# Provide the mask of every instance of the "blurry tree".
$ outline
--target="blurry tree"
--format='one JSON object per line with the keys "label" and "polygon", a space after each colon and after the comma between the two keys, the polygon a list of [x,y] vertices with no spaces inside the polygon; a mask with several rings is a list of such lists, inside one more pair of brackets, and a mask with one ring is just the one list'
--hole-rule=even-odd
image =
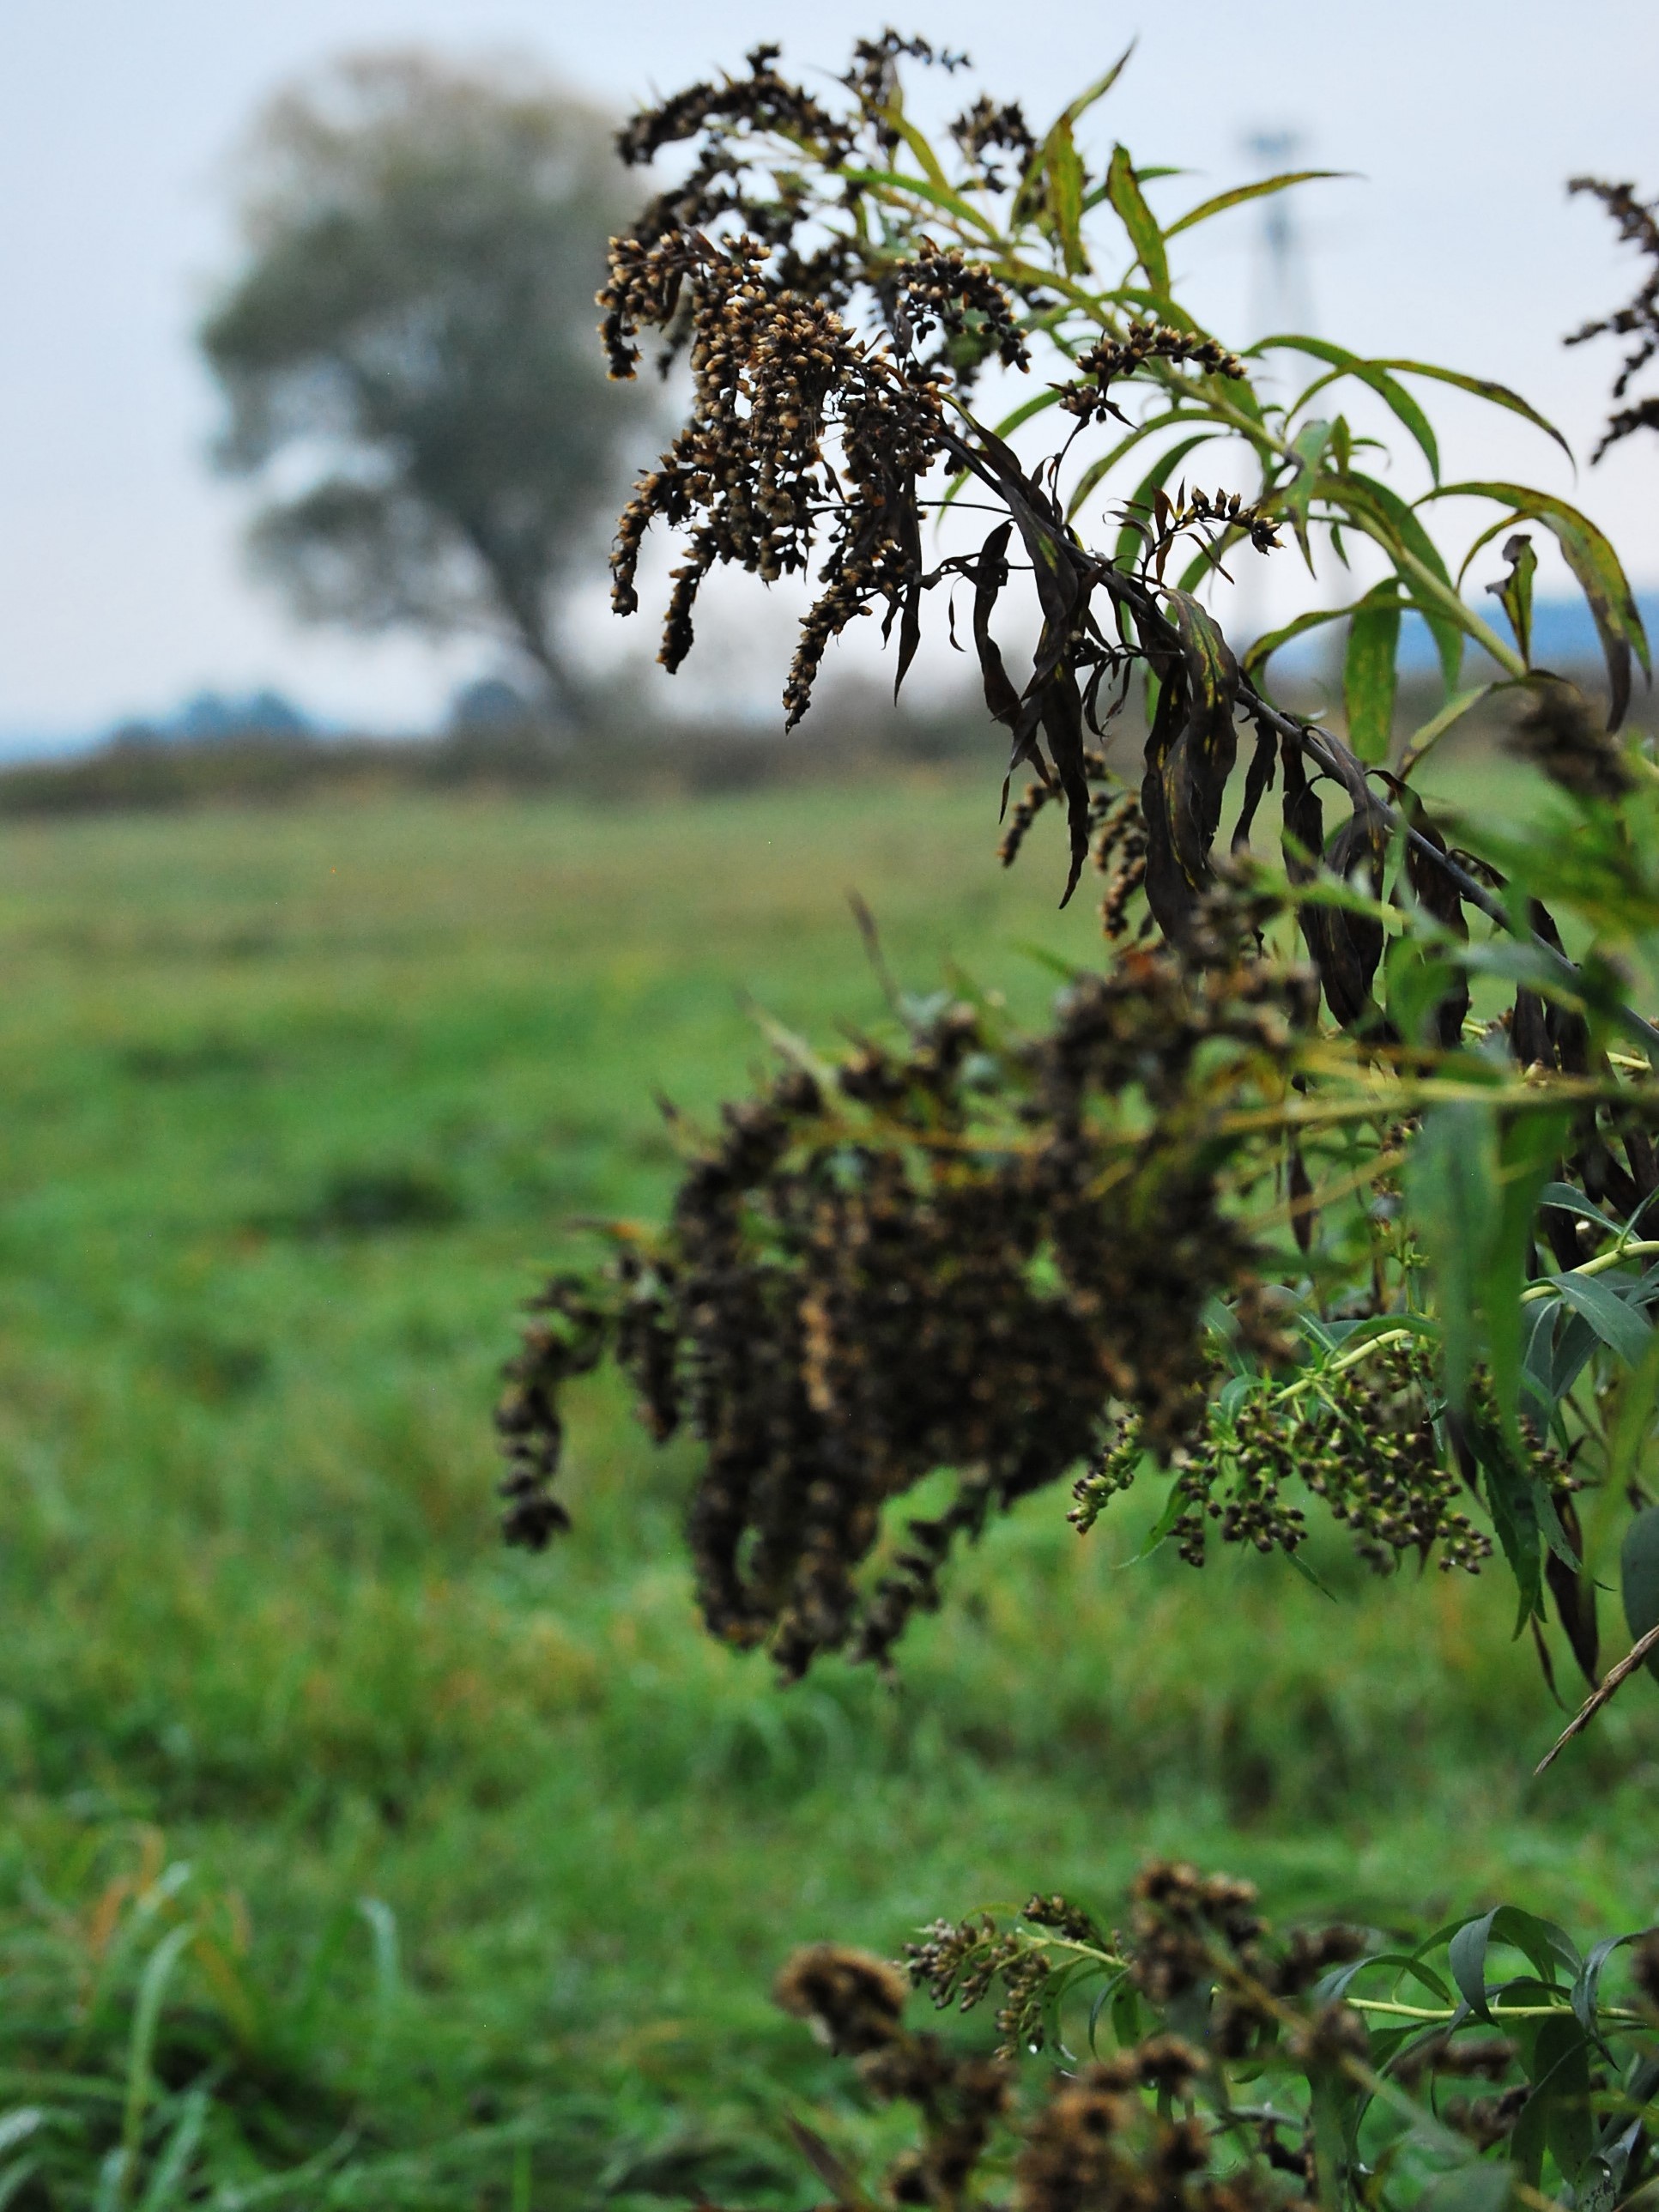
{"label": "blurry tree", "polygon": [[608,381],[592,340],[594,294],[621,210],[620,176],[605,118],[545,83],[406,52],[353,57],[275,99],[258,120],[246,154],[240,216],[247,259],[204,320],[201,341],[230,406],[219,460],[271,488],[250,534],[255,559],[306,617],[376,629],[409,624],[436,635],[477,627],[502,636],[536,666],[556,709],[570,710],[576,688],[557,634],[556,591],[616,480],[619,442],[642,410]]}

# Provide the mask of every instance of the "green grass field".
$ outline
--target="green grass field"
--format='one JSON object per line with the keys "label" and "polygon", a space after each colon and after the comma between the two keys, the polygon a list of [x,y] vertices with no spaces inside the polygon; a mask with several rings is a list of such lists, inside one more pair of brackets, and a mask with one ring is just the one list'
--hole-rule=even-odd
{"label": "green grass field", "polygon": [[883,1017],[844,900],[861,890],[904,981],[931,988],[952,960],[1037,1014],[1054,985],[1031,946],[1085,962],[1098,943],[1087,905],[1059,915],[1056,840],[999,873],[990,769],[984,775],[628,807],[469,799],[8,827],[0,835],[3,1583],[0,1739],[10,1808],[3,1862],[7,1960],[6,2096],[38,2094],[47,2011],[102,1955],[115,1871],[158,1850],[220,1903],[235,1974],[270,2016],[249,2026],[191,1952],[167,1986],[183,2021],[219,2008],[272,2112],[271,2159],[336,2145],[295,2202],[568,2207],[647,2189],[763,2196],[783,2172],[782,2112],[854,2130],[830,2069],[766,2001],[771,1972],[793,1942],[831,1934],[892,1950],[921,1919],[1056,1886],[1109,1899],[1144,1854],[1173,1850],[1350,1914],[1437,1916],[1514,1894],[1587,1930],[1632,1925],[1659,1902],[1659,1698],[1639,1684],[1540,1783],[1527,1778],[1559,1723],[1496,1577],[1375,1587],[1333,1540],[1320,1553],[1340,1607],[1273,1562],[1125,1565],[1141,1522],[1128,1513],[1079,1542],[1058,1495],[1037,1498],[989,1538],[903,1650],[901,1688],[830,1665],[791,1692],[701,1637],[676,1536],[690,1456],[653,1454],[606,1382],[580,1406],[570,1459],[576,1534],[543,1560],[505,1553],[495,1538],[490,1405],[520,1302],[550,1260],[588,1248],[580,1218],[650,1211],[674,1170],[651,1092],[706,1109],[764,1059],[753,1006],[810,1033]]}

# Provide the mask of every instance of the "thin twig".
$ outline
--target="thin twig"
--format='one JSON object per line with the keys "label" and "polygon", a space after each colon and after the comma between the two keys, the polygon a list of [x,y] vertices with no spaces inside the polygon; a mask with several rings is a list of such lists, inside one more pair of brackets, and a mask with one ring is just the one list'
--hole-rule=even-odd
{"label": "thin twig", "polygon": [[1581,1734],[1620,1686],[1659,1646],[1659,1623],[1639,1638],[1630,1652],[1607,1672],[1600,1686],[1593,1692],[1534,1771],[1535,1776],[1542,1774],[1568,1742]]}
{"label": "thin twig", "polygon": [[845,894],[875,978],[890,1011],[896,1018],[902,1019],[900,994],[886,962],[875,919],[866,902],[856,888],[849,888]]}
{"label": "thin twig", "polygon": [[[1426,2022],[1453,2021],[1461,2008],[1415,2007],[1398,2002],[1362,1998],[1346,1994],[1341,2002],[1356,2011]],[[1494,2001],[1488,2008],[1493,2019],[1538,2019],[1572,2014],[1571,1999],[1559,2004],[1508,2005]],[[1598,2019],[1632,2026],[1645,2026],[1645,2015],[1623,2008],[1600,2008]]]}
{"label": "thin twig", "polygon": [[1522,1305],[1540,1302],[1552,1294],[1565,1278],[1594,1277],[1607,1271],[1628,1258],[1646,1256],[1659,1253],[1659,1240],[1640,1240],[1626,1243],[1559,1273],[1542,1278],[1520,1294]]}

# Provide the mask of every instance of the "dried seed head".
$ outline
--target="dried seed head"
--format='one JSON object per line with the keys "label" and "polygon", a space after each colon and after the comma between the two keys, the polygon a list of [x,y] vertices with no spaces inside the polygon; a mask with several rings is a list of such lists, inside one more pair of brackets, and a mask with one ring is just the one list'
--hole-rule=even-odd
{"label": "dried seed head", "polygon": [[[767,1644],[787,1675],[831,1648],[884,1665],[910,1617],[935,1605],[948,1556],[997,1511],[1087,1462],[1099,1448],[1113,1401],[1133,1407],[1146,1446],[1164,1452],[1196,1431],[1210,1382],[1203,1315],[1218,1293],[1231,1297],[1240,1343],[1271,1360],[1285,1349],[1273,1318],[1255,1294],[1252,1247],[1217,1186],[1227,1146],[1213,1133],[1228,1105],[1207,1056],[1223,1046],[1245,1067],[1273,1068],[1289,1046],[1299,973],[1242,958],[1227,930],[1195,929],[1191,960],[1139,951],[1066,993],[1052,1031],[1012,1046],[987,1036],[973,1009],[947,1001],[913,1027],[905,1048],[855,1043],[830,1087],[792,1067],[763,1095],[725,1109],[718,1135],[690,1161],[665,1237],[623,1253],[609,1309],[590,1316],[633,1376],[653,1432],[690,1428],[705,1450],[689,1528],[701,1600],[710,1630],[738,1645]],[[563,1335],[532,1333],[515,1366],[504,1436],[514,1460],[515,1528],[548,1491],[559,1456],[558,1390],[571,1365]],[[957,1494],[938,1512],[890,1526],[890,1504],[942,1466],[957,1470]]]}
{"label": "dried seed head", "polygon": [[1633,774],[1616,741],[1597,726],[1582,694],[1569,682],[1556,678],[1534,677],[1528,684],[1528,707],[1509,733],[1508,750],[1536,768],[1563,788],[1581,798],[1617,800],[1632,788]]}
{"label": "dried seed head", "polygon": [[904,1975],[886,1962],[869,1954],[826,1942],[797,1950],[781,1970],[773,1990],[775,2001],[783,2011],[807,2021],[822,2040],[837,2052],[855,2057],[884,2049],[899,2036],[907,1990]]}

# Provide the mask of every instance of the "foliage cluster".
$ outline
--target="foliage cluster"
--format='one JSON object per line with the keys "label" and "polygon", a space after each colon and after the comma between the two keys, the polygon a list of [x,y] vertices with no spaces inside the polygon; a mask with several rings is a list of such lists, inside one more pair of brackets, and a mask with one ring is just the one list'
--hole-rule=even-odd
{"label": "foliage cluster", "polygon": [[[1563,441],[1504,385],[1289,333],[1231,350],[1174,296],[1170,244],[1187,229],[1304,179],[1273,177],[1159,219],[1157,181],[1121,144],[1091,172],[1079,133],[1122,62],[1042,132],[986,97],[933,142],[906,112],[902,64],[961,65],[889,32],[820,100],[757,48],[744,76],[696,86],[635,120],[619,142],[630,161],[690,141],[692,164],[613,247],[604,333],[615,374],[632,376],[647,331],[692,369],[688,422],[622,517],[613,564],[618,611],[633,612],[640,545],[658,525],[684,534],[660,658],[684,659],[701,580],[716,564],[814,580],[784,706],[799,720],[832,639],[876,611],[905,678],[931,593],[966,596],[987,707],[1031,776],[1006,856],[1052,800],[1066,817],[1068,901],[1091,854],[1111,879],[1102,918],[1121,949],[1104,976],[1074,975],[1049,1032],[1010,1045],[969,1002],[902,1003],[902,1050],[861,1039],[833,1071],[783,1036],[784,1073],[699,1138],[665,1230],[622,1232],[608,1285],[551,1285],[501,1403],[509,1537],[540,1547],[558,1528],[562,1386],[614,1348],[658,1437],[689,1420],[705,1449],[690,1538],[708,1627],[798,1675],[826,1648],[884,1662],[958,1534],[1079,1465],[1076,1521],[1085,1528],[1138,1480],[1164,1483],[1155,1532],[1201,1566],[1211,1534],[1300,1561],[1307,1496],[1321,1497],[1384,1572],[1408,1554],[1472,1570],[1498,1548],[1547,1672],[1552,1616],[1591,1690],[1565,1744],[1659,1648],[1659,1515],[1639,1481],[1656,1405],[1656,1030],[1631,1004],[1659,990],[1659,767],[1617,736],[1649,644],[1613,548],[1558,494],[1506,480],[1446,481],[1419,382],[1450,383]],[[1451,2192],[1613,2206],[1639,2180],[1656,2075],[1649,2039],[1607,2073],[1593,1969],[1523,1914],[1450,1933],[1446,1978],[1420,1947],[1389,1966],[1428,1979],[1438,2041],[1491,2014],[1484,1949],[1494,1929],[1527,1953],[1541,2027],[1491,2067],[1524,2076],[1467,2131],[1486,2166],[1437,2176],[1399,2077],[1407,2044],[1374,2054],[1360,1999],[1320,1980],[1348,1952],[1322,1940],[1269,1962],[1242,1893],[1167,1869],[1141,1888],[1141,1954],[1056,1905],[1054,1926],[1147,1999],[1186,2000],[1193,2047],[1126,2035],[1119,2057],[1066,2078],[1027,2127],[1016,2171],[1025,2206],[1410,2203]],[[809,1954],[787,1994],[925,2114],[927,2147],[887,2185],[900,2202],[959,2203],[1004,2106],[1000,2076],[908,2039],[878,1968]],[[1560,794],[1529,835],[1429,811],[1418,772],[1448,729],[1497,691],[1517,708],[1514,744]],[[1607,661],[1607,717],[1531,652],[1534,544],[1547,530],[1588,600]],[[1340,595],[1236,653],[1214,609],[1234,562],[1292,552]],[[1285,709],[1268,686],[1279,647],[1328,623],[1345,625],[1344,730]],[[1622,1556],[1631,1651],[1606,1674],[1577,1496],[1629,1513]],[[1397,653],[1406,613],[1426,623],[1441,659],[1444,702],[1396,745]],[[1308,2096],[1268,2106],[1255,2161],[1236,2160],[1234,2061],[1273,2077],[1267,2044]],[[882,1508],[945,1467],[958,1484],[944,1510],[884,1532]],[[993,629],[1012,594],[1029,592],[1036,644],[1017,683]],[[1408,501],[1371,459],[1392,417],[1429,479]],[[1133,772],[1114,757],[1114,726],[1137,682],[1147,702],[1144,757]],[[1428,525],[1454,499],[1480,510],[1454,572]],[[987,381],[1053,371],[994,428],[977,413]],[[1498,538],[1501,636],[1462,590]],[[1009,1971],[1018,2045],[1026,1960],[994,1948],[972,1986]],[[1213,447],[1250,481],[1179,474]],[[1251,842],[1277,786],[1278,853]],[[1498,673],[1464,684],[1470,645]]]}
{"label": "foliage cluster", "polygon": [[[904,113],[898,63],[938,58],[891,36],[860,46],[833,112],[755,52],[746,77],[692,88],[623,134],[630,159],[691,137],[699,159],[613,249],[606,336],[617,374],[631,374],[643,325],[692,350],[691,420],[623,519],[616,554],[619,605],[630,608],[639,535],[658,518],[690,529],[663,652],[683,656],[698,578],[718,560],[774,574],[821,563],[786,702],[803,707],[825,641],[872,604],[896,631],[902,683],[929,591],[966,584],[988,705],[1034,773],[1003,850],[1012,860],[1050,799],[1066,815],[1069,897],[1091,854],[1107,877],[1107,933],[1154,940],[1070,987],[1052,1033],[1012,1047],[967,1003],[904,1008],[905,1054],[862,1042],[833,1073],[785,1037],[786,1074],[699,1141],[665,1237],[629,1239],[608,1302],[556,1285],[502,1402],[511,1535],[539,1545],[557,1525],[558,1383],[595,1364],[611,1328],[658,1436],[689,1415],[710,1451],[696,1528],[710,1626],[741,1643],[773,1638],[787,1671],[856,1632],[845,1577],[876,1545],[881,1503],[944,1464],[965,1478],[953,1523],[911,1531],[923,1552],[1105,1444],[1089,1510],[1146,1449],[1175,1470],[1169,1526],[1194,1506],[1232,1536],[1297,1548],[1261,1454],[1247,1468],[1237,1440],[1309,1395],[1344,1423],[1327,1376],[1416,1344],[1420,1371],[1382,1424],[1381,1494],[1417,1440],[1412,1497],[1349,1506],[1389,1558],[1468,1526],[1449,1501],[1465,1482],[1483,1502],[1519,1587],[1523,1621],[1543,1617],[1546,1557],[1578,1578],[1558,1604],[1574,1644],[1592,1602],[1568,1526],[1587,1438],[1615,1488],[1633,1455],[1607,1431],[1606,1379],[1647,1355],[1644,1211],[1658,1186],[1649,1061],[1659,1034],[1626,1004],[1659,921],[1653,764],[1614,740],[1647,641],[1613,548],[1576,508],[1523,485],[1442,483],[1437,436],[1402,377],[1450,380],[1556,434],[1502,385],[1289,337],[1228,353],[1169,294],[1169,239],[1293,176],[1227,192],[1162,227],[1122,147],[1098,180],[1083,168],[1074,131],[1116,69],[1037,140],[1012,110],[958,118],[955,174]],[[1522,705],[1516,741],[1571,802],[1528,838],[1429,815],[1414,780],[1434,743],[1498,683]],[[1236,655],[1199,596],[1242,547],[1269,553],[1286,532],[1316,576],[1368,541],[1389,574]],[[1609,728],[1568,682],[1528,662],[1534,550],[1522,520],[1549,527],[1585,592],[1607,655]],[[1263,686],[1273,649],[1295,630],[1340,618],[1348,624],[1346,733],[1280,709]],[[1458,572],[1504,532],[1506,645],[1460,595],[1422,516],[1453,494],[1492,506]],[[1413,506],[1356,465],[1376,440],[1309,410],[1345,380],[1376,398],[1412,434],[1431,481]],[[1399,622],[1414,606],[1440,644],[1448,698],[1427,726],[1392,750]],[[1042,347],[1066,371],[990,429],[969,408],[988,362],[1025,370]],[[1029,677],[1016,689],[990,626],[1018,573],[1028,576],[1041,623]],[[1166,488],[1196,447],[1228,440],[1258,469],[1250,495]],[[1113,468],[1158,433],[1167,442],[1122,505],[1109,554],[1081,534]],[[970,489],[999,516],[976,550],[922,562],[924,514],[961,520]],[[1151,707],[1138,781],[1098,749],[1137,677]],[[1094,285],[1084,216],[1112,213],[1132,264],[1116,287]],[[1259,364],[1294,349],[1325,364],[1294,400],[1275,399]],[[1073,426],[1045,459],[1027,465],[1007,439],[1056,411]],[[1111,421],[1126,432],[1066,483],[1079,434]],[[1277,861],[1249,842],[1275,782],[1282,824]],[[1504,673],[1457,690],[1468,641]]]}
{"label": "foliage cluster", "polygon": [[[1275,1938],[1249,1884],[1154,1862],[1135,1878],[1121,1934],[1060,1895],[1033,1896],[1012,1919],[939,1923],[907,1948],[909,1981],[963,2011],[1000,1997],[996,2057],[965,2056],[902,2024],[906,1977],[870,1955],[825,1944],[796,1954],[778,1979],[777,2000],[855,2062],[871,2095],[914,2106],[921,2139],[867,2190],[827,2143],[806,2135],[801,2146],[848,2212],[875,2203],[971,2205],[1011,2181],[1020,2212],[1143,2206],[1215,2212],[1346,2202],[1489,2208],[1547,2188],[1608,2205],[1639,2197],[1651,2176],[1650,2108],[1659,2081],[1659,1929],[1606,1938],[1584,1956],[1565,1930],[1517,1908],[1497,1907],[1401,1952],[1353,1926],[1303,1927]],[[1051,2049],[1060,2063],[1036,2094],[1021,2097],[1014,2059]],[[1514,2173],[1477,2161],[1501,2144]],[[1603,1987],[1626,1964],[1629,1988]]]}

